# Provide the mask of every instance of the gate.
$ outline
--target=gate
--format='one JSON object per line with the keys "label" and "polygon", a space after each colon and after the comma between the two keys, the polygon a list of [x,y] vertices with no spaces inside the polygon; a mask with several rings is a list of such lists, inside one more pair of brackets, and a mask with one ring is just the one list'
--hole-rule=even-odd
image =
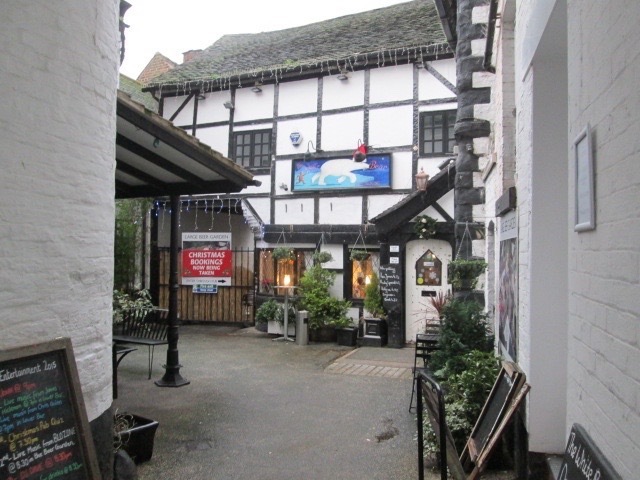
{"label": "gate", "polygon": [[[218,292],[214,294],[208,293],[194,293],[191,285],[180,285],[178,295],[178,314],[181,321],[194,322],[213,322],[254,324],[253,305],[249,305],[246,299],[251,298],[254,291],[254,251],[250,249],[234,249],[232,254],[233,272],[230,286],[218,286]],[[169,290],[169,266],[170,248],[158,248],[159,306],[163,308],[168,308]]]}

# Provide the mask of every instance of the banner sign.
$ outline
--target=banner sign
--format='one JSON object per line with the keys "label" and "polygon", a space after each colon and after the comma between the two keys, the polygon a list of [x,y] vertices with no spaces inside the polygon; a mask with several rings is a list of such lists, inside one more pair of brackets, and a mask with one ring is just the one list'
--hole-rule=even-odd
{"label": "banner sign", "polygon": [[182,252],[182,285],[219,285],[230,286],[233,267],[231,245],[231,232],[190,232],[182,234],[183,247]]}

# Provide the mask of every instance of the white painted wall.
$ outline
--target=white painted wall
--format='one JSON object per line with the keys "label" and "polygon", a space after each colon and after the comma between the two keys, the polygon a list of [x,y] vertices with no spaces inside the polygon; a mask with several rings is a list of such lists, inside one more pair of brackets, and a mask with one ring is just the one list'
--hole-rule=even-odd
{"label": "white painted wall", "polygon": [[362,198],[359,196],[351,197],[337,197],[321,198],[319,202],[319,224],[334,225],[343,225],[354,224],[358,225],[362,223]]}
{"label": "white painted wall", "polygon": [[281,83],[279,86],[279,94],[278,115],[281,116],[304,113],[317,112],[317,103],[318,79],[309,79],[300,81]]}
{"label": "white painted wall", "polygon": [[[194,96],[180,111],[172,121],[176,126],[193,125],[193,120]],[[178,110],[188,97],[186,96],[179,96],[177,97],[168,97],[164,99],[163,114],[164,118],[170,119]]]}
{"label": "white painted wall", "polygon": [[323,90],[322,107],[323,111],[354,106],[364,105],[364,81],[365,75],[363,71],[348,73],[348,80],[338,80],[336,76],[323,77]]}
{"label": "white painted wall", "polygon": [[202,128],[197,128],[196,136],[204,143],[223,155],[227,157],[229,156],[229,126],[227,125],[214,127]]}
{"label": "white painted wall", "polygon": [[392,189],[407,189],[411,188],[414,174],[412,170],[412,152],[397,152],[392,155]]}
{"label": "white painted wall", "polygon": [[397,203],[405,197],[405,195],[369,195],[367,200],[368,214],[368,218],[373,218],[383,212]]}
{"label": "white painted wall", "polygon": [[[197,122],[200,124],[214,122],[228,121],[229,117],[229,110],[224,107],[224,103],[230,100],[231,97],[229,91],[215,91],[204,94],[205,99],[198,102],[198,115]],[[170,98],[166,98],[163,114],[168,119],[171,115],[170,110],[167,110],[168,106],[167,102]],[[192,109],[188,108],[191,113],[186,122],[187,124],[191,124],[192,120]],[[175,101],[170,103],[175,110]],[[183,100],[186,97],[179,97]]]}
{"label": "white painted wall", "polygon": [[335,150],[346,150],[350,149],[355,150],[358,144],[358,140],[362,140],[364,128],[364,115],[362,111],[353,112],[329,115],[324,115],[322,119],[322,128],[321,133],[322,137],[322,149],[326,151]]}
{"label": "white painted wall", "polygon": [[[567,242],[568,220],[567,197],[568,183],[567,160],[567,136],[565,126],[567,121],[566,58],[566,27],[562,27],[566,19],[562,5],[558,4],[535,55],[533,65],[528,71],[516,97],[518,114],[517,149],[517,176],[519,227],[519,340],[518,362],[527,375],[527,380],[532,386],[527,406],[527,414],[530,450],[538,452],[561,452],[566,444],[567,428],[566,422],[567,342]],[[516,45],[516,59],[525,49],[522,44],[529,40],[523,36]],[[527,23],[527,18],[517,18],[516,27]]]}
{"label": "white painted wall", "polygon": [[[448,98],[455,97],[455,94],[430,72],[426,69],[419,69],[418,78],[418,96],[419,100],[430,100],[440,98]],[[454,86],[456,85],[455,74],[456,70],[455,63],[455,59],[434,61],[429,63],[434,69]]]}
{"label": "white painted wall", "polygon": [[260,217],[261,220],[266,223],[270,223],[270,206],[271,200],[267,197],[254,197],[248,200],[251,205],[256,212]]}
{"label": "white painted wall", "polygon": [[0,96],[3,100],[0,116],[0,163],[2,167],[0,178],[1,229],[0,255],[2,292],[0,296],[0,349],[49,340],[61,336],[71,337],[88,417],[93,420],[107,410],[112,402],[111,367],[111,309],[113,278],[114,188],[116,118],[115,113],[118,70],[118,2],[62,0],[58,2],[31,2],[28,9],[21,3],[4,3],[0,17],[0,69],[2,73]]}
{"label": "white painted wall", "polygon": [[384,147],[390,147],[412,145],[413,137],[413,108],[411,105],[395,107],[371,109],[369,116],[369,143],[377,149],[384,149]]}
{"label": "white painted wall", "polygon": [[[277,132],[277,151],[278,155],[299,155],[300,158],[303,158],[308,149],[311,154],[315,154],[316,135],[317,127],[317,117],[306,118],[291,120],[279,121]],[[295,131],[299,131],[302,136],[302,140],[299,146],[292,145],[290,138],[290,134]],[[310,140],[313,143],[309,144]]]}
{"label": "white painted wall", "polygon": [[370,70],[370,103],[372,104],[412,99],[413,97],[413,64],[402,65]]}
{"label": "white painted wall", "polygon": [[272,119],[274,110],[274,85],[263,85],[259,93],[253,92],[249,86],[242,88],[236,89],[234,107],[234,122],[239,122],[258,119]]}
{"label": "white painted wall", "polygon": [[298,199],[282,200],[275,200],[275,216],[274,223],[277,224],[291,225],[302,224],[313,224],[314,200],[311,198],[296,198]]}
{"label": "white painted wall", "polygon": [[[569,327],[567,428],[574,422],[580,422],[623,478],[637,478],[640,467],[640,304],[637,297],[640,290],[640,125],[638,118],[640,99],[637,88],[640,34],[637,24],[640,13],[640,3],[602,5],[592,0],[581,2],[570,0],[568,4],[568,73],[569,85],[568,140],[570,145],[587,123],[591,126],[595,161],[596,227],[595,231],[579,233],[572,231],[574,215],[573,199],[574,183],[570,180],[569,197]],[[569,180],[574,178],[572,150],[569,150]]]}

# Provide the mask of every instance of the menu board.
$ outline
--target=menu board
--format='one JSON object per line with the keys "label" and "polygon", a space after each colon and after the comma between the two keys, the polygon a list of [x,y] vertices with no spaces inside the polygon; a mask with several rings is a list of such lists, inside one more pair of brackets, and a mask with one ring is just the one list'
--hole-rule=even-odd
{"label": "menu board", "polygon": [[380,288],[383,299],[383,303],[386,309],[390,310],[401,303],[401,269],[400,265],[392,264],[388,264],[379,266],[379,274]]}
{"label": "menu board", "polygon": [[85,409],[81,396],[79,382],[70,340],[66,338],[60,338],[46,343],[22,347],[0,352],[0,478],[4,480],[51,480],[55,479],[76,480],[99,478],[98,467]]}

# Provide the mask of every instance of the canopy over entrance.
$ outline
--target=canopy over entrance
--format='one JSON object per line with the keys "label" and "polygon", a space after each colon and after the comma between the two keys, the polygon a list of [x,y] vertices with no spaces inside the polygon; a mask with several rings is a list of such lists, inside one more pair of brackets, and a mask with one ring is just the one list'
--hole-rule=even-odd
{"label": "canopy over entrance", "polygon": [[[117,105],[116,167],[115,199],[146,197],[170,196],[172,211],[178,213],[180,205],[180,195],[223,193],[238,192],[250,185],[261,185],[250,173],[160,116],[134,101],[124,92],[118,90]],[[179,234],[178,215],[171,215],[169,316],[167,361],[163,378],[155,382],[157,386],[178,387],[190,383],[180,375],[178,347],[178,258]]]}

